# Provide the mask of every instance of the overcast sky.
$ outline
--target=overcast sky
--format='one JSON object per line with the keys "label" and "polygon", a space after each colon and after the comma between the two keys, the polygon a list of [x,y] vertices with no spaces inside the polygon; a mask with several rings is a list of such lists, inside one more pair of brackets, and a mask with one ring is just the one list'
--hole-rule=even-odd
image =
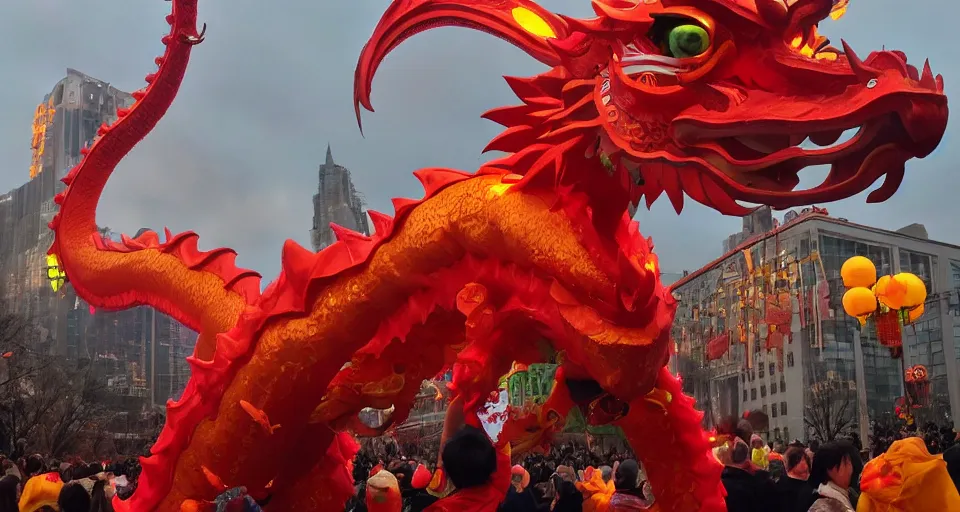
{"label": "overcast sky", "polygon": [[[350,169],[370,208],[392,214],[390,196],[420,197],[422,191],[410,172],[421,167],[441,165],[473,171],[484,159],[479,150],[500,130],[478,116],[488,108],[516,103],[500,75],[529,75],[544,71],[540,65],[503,41],[464,29],[441,29],[411,38],[389,57],[374,82],[373,102],[378,112],[365,115],[365,139],[355,125],[352,103],[352,80],[358,53],[389,2],[385,0],[201,0],[200,19],[209,25],[207,40],[195,50],[181,94],[157,129],[122,163],[108,186],[99,214],[99,223],[132,235],[142,226],[198,231],[203,248],[225,245],[239,250],[239,264],[261,271],[269,281],[278,274],[281,243],[289,237],[308,247],[312,215],[311,197],[317,186],[317,170],[329,141],[336,161]],[[0,2],[0,60],[4,84],[0,103],[0,192],[18,186],[28,179],[30,127],[35,107],[71,67],[131,92],[143,86],[143,76],[153,70],[170,3],[160,0],[34,0]],[[960,8],[954,0],[854,0],[845,19],[825,23],[821,30],[836,42],[843,36],[862,56],[882,46],[904,50],[914,64],[929,56],[935,72],[944,74],[948,96],[960,94],[960,64],[956,38]],[[941,148],[925,161],[911,161],[902,188],[892,200],[882,205],[866,205],[863,195],[827,206],[831,213],[861,223],[894,229],[913,222],[924,222],[932,238],[960,244],[957,124],[953,119]],[[740,222],[690,202],[680,217],[663,197],[652,210],[639,213],[642,232],[653,237],[665,272],[693,269],[719,255],[723,237],[740,229]],[[553,11],[583,17],[591,15],[589,0],[541,0]],[[821,179],[824,172],[815,169],[806,175]]]}

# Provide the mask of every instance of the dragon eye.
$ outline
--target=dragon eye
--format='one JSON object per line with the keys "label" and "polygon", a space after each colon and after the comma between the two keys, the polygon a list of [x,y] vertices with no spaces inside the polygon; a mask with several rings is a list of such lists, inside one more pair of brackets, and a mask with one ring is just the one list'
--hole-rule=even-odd
{"label": "dragon eye", "polygon": [[710,34],[706,28],[695,20],[685,16],[659,16],[655,21],[648,35],[649,40],[658,47],[663,55],[679,59],[697,57],[706,53],[711,47]]}
{"label": "dragon eye", "polygon": [[670,29],[664,42],[669,55],[676,58],[685,58],[696,57],[706,52],[710,47],[710,38],[708,32],[703,28],[698,25],[688,24],[683,24]]}

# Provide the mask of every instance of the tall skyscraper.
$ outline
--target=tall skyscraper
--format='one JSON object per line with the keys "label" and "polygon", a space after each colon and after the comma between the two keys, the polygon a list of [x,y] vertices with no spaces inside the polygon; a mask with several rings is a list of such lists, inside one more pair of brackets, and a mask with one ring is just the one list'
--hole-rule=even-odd
{"label": "tall skyscraper", "polygon": [[80,149],[92,144],[101,124],[112,124],[117,118],[117,109],[128,107],[135,101],[131,95],[76,70],[67,69],[66,77],[60,80],[37,108],[32,128],[30,147],[32,154],[28,183],[0,196],[0,306],[25,317],[41,330],[41,349],[72,359],[91,361],[108,381],[108,387],[117,394],[151,399],[160,405],[167,397],[179,395],[189,372],[183,359],[192,349],[189,330],[171,318],[144,308],[115,312],[97,311],[80,301],[69,284],[54,293],[46,277],[46,253],[54,238],[47,226],[56,211],[53,197],[65,187],[59,180],[81,160]]}
{"label": "tall skyscraper", "polygon": [[[101,124],[115,122],[117,108],[129,106],[134,101],[131,95],[73,69],[67,69],[67,76],[59,81],[36,109],[30,145],[32,157],[29,173],[30,181],[0,198],[0,268],[2,272],[3,296],[16,312],[34,317],[44,316],[53,294],[45,281],[43,269],[45,252],[52,242],[52,233],[47,227],[55,212],[53,197],[65,187],[59,180],[81,159],[80,149],[92,143]],[[50,325],[51,336],[56,336],[57,326]]]}
{"label": "tall skyscraper", "polygon": [[368,219],[363,206],[363,199],[353,185],[349,170],[334,162],[331,149],[328,143],[325,162],[319,169],[319,181],[318,192],[313,197],[314,216],[311,239],[314,250],[319,251],[337,241],[329,225],[333,223],[364,234],[370,234]]}

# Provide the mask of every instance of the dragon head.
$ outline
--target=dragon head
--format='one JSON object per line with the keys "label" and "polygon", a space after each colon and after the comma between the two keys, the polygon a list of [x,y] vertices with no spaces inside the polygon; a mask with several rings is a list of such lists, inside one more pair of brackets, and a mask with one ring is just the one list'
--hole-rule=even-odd
{"label": "dragon head", "polygon": [[[495,163],[519,174],[540,172],[544,162],[560,162],[556,183],[579,183],[592,196],[623,211],[645,199],[648,206],[665,192],[679,213],[684,194],[727,215],[748,213],[743,203],[765,204],[780,208],[837,200],[862,192],[883,176],[886,181],[867,198],[871,203],[888,199],[901,184],[906,160],[925,157],[939,144],[948,120],[942,78],[933,74],[927,62],[919,69],[900,51],[882,50],[861,58],[844,42],[839,50],[817,32],[818,24],[830,16],[837,18],[845,12],[848,0],[592,0],[597,17],[586,21],[551,13],[529,0],[394,0],[361,55],[356,74],[355,97],[359,119],[360,105],[372,111],[369,96],[373,76],[382,58],[407,37],[436,26],[462,26],[488,32],[510,42],[553,69],[530,79],[507,78],[524,105],[493,110],[485,115],[508,128],[487,147],[511,154]],[[831,166],[827,178],[818,186],[798,191],[800,170],[817,165]],[[851,139],[840,140],[847,130],[857,130]]]}

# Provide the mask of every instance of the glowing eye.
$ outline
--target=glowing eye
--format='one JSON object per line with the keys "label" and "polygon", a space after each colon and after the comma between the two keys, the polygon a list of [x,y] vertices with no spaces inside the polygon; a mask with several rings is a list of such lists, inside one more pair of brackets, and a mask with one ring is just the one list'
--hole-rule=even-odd
{"label": "glowing eye", "polygon": [[709,35],[705,29],[697,25],[689,24],[685,24],[674,27],[670,30],[666,37],[667,49],[672,57],[679,58],[686,58],[699,56],[706,52],[710,47],[710,39]]}

